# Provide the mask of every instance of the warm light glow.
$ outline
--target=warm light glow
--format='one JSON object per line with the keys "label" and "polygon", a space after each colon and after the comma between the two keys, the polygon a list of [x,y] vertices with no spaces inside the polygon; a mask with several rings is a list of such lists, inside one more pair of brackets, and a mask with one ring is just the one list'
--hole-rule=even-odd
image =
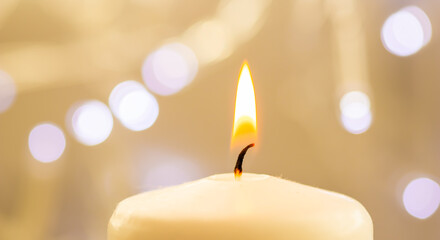
{"label": "warm light glow", "polygon": [[231,54],[232,41],[230,32],[227,25],[220,21],[216,20],[209,20],[207,21],[202,21],[192,27],[188,31],[186,36],[186,40],[193,49],[199,61],[203,64],[207,64],[215,62],[223,59],[227,57]]}
{"label": "warm light glow", "polygon": [[109,104],[112,111],[125,127],[134,131],[139,131],[147,129],[155,123],[159,113],[159,106],[155,97],[147,91],[141,83],[131,80],[125,81],[117,85],[112,91],[109,98]]}
{"label": "warm light glow", "polygon": [[65,150],[66,142],[65,136],[62,130],[57,126],[53,124],[49,123],[43,123],[45,124],[40,124],[34,127],[31,131],[28,138],[28,144],[31,155],[37,160],[41,162],[46,163],[52,162],[60,158],[64,151]]}
{"label": "warm light glow", "polygon": [[70,26],[75,27],[75,30],[86,31],[91,31],[101,29],[114,21],[117,16],[123,11],[125,5],[123,5],[124,1],[108,1],[98,0],[76,1],[43,0],[45,1],[36,1],[37,6],[42,12],[52,16],[60,21],[66,22]]}
{"label": "warm light glow", "polygon": [[404,206],[407,212],[414,217],[421,219],[425,219],[429,217],[436,212],[439,206],[440,202],[440,186],[436,182],[431,179],[427,178],[418,178],[411,181],[406,187],[403,193],[403,197],[402,198]]}
{"label": "warm light glow", "polygon": [[256,114],[256,108],[255,95],[253,83],[248,63],[244,62],[242,66],[238,83],[236,98],[233,131],[231,145],[232,147],[236,143],[241,145],[246,144],[246,145],[256,140],[257,123]]}
{"label": "warm light glow", "polygon": [[0,113],[4,112],[9,109],[13,102],[14,102],[16,94],[16,89],[15,84],[12,78],[7,73],[0,70]]}
{"label": "warm light glow", "polygon": [[268,6],[271,2],[271,0],[222,0],[219,6],[218,15],[219,20],[225,24],[231,35],[235,38],[234,40],[240,43],[254,36],[257,31],[261,28],[263,16]]}
{"label": "warm light glow", "polygon": [[424,12],[423,10],[415,6],[410,6],[405,8],[404,8],[393,14],[386,20],[383,26],[381,35],[383,44],[389,52],[398,56],[408,56],[416,53],[417,52],[430,41],[432,32],[431,24],[428,16]]}

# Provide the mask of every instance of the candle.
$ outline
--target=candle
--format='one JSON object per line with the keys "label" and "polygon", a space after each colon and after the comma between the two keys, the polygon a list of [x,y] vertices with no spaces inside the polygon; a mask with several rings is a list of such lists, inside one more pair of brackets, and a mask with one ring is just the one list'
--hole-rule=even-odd
{"label": "candle", "polygon": [[143,240],[150,239],[161,240],[165,239],[196,240],[236,239],[245,240],[290,240],[294,239],[303,240],[373,240],[372,223],[368,213],[360,203],[346,196],[267,175],[244,173],[238,182],[232,173],[214,175],[200,180],[180,185],[137,195],[124,200],[119,204],[110,221],[108,231],[108,240]]}
{"label": "candle", "polygon": [[[233,173],[218,174],[192,182],[140,194],[128,198],[119,203],[110,220],[108,227],[108,240],[143,240],[148,239],[163,240],[167,239],[196,240],[238,239],[243,240],[295,240],[373,240],[373,227],[371,219],[365,208],[357,201],[344,195],[304,185],[287,180],[262,174],[242,173],[242,163],[247,150],[255,145],[250,143],[240,153]],[[255,98],[251,75],[247,63],[244,63],[242,69],[237,90],[236,109],[234,120],[233,137],[234,146],[250,140],[256,140],[256,121]]]}

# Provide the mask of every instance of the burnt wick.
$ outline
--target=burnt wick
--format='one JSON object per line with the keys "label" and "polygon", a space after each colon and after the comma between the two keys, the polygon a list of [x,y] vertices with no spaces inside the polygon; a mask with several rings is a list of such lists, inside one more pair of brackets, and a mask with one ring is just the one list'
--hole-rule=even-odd
{"label": "burnt wick", "polygon": [[246,153],[248,149],[255,146],[255,145],[256,144],[252,143],[248,145],[240,152],[240,153],[237,160],[234,170],[234,174],[236,179],[239,179],[241,176],[243,171],[242,168],[243,160]]}

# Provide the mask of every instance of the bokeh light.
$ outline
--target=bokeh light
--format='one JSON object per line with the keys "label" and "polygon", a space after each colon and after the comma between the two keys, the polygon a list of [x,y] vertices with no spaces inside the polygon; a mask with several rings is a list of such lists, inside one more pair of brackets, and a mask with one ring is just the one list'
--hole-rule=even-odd
{"label": "bokeh light", "polygon": [[420,8],[416,6],[409,6],[402,9],[405,11],[410,13],[415,17],[416,17],[422,27],[423,31],[423,44],[425,45],[430,42],[432,35],[432,26],[429,18],[425,12]]}
{"label": "bokeh light", "polygon": [[199,61],[204,64],[214,63],[227,57],[231,54],[233,45],[229,26],[218,20],[209,20],[205,21],[202,21],[196,24],[191,28],[190,28],[186,34],[186,40],[193,49]]}
{"label": "bokeh light", "polygon": [[359,118],[364,116],[368,114],[370,110],[370,102],[369,98],[365,93],[358,91],[352,91],[347,93],[341,98],[340,103],[340,107],[341,113],[348,117],[355,118]]}
{"label": "bokeh light", "polygon": [[39,9],[59,19],[70,24],[70,26],[74,26],[77,30],[88,31],[100,29],[113,22],[115,18],[120,15],[124,8],[126,1],[122,0],[114,0],[110,1],[100,0],[74,1],[76,0],[63,1],[53,0],[42,0],[37,2]]}
{"label": "bokeh light", "polygon": [[41,162],[47,163],[52,162],[60,158],[63,153],[65,149],[66,143],[65,136],[62,130],[57,126],[53,124],[49,123],[44,123],[36,126],[32,129],[29,135],[28,142],[29,149],[32,156],[37,160]]}
{"label": "bokeh light", "polygon": [[13,79],[5,72],[0,70],[0,113],[4,112],[9,109],[13,102],[14,102],[16,93],[16,88]]}
{"label": "bokeh light", "polygon": [[408,56],[417,52],[430,41],[432,32],[432,27],[428,16],[419,8],[415,6],[410,6],[400,10],[388,17],[383,26],[381,34],[383,45],[389,52],[398,56]]}
{"label": "bokeh light", "polygon": [[72,131],[76,139],[80,142],[86,145],[91,146],[99,144],[105,141],[109,136],[113,128],[113,120],[111,112],[105,104],[99,101],[95,100],[91,100],[75,106],[71,108],[69,112],[73,114],[68,114],[68,125]]}
{"label": "bokeh light", "polygon": [[219,6],[218,15],[219,20],[228,26],[230,33],[234,36],[234,40],[241,42],[252,37],[257,31],[260,27],[262,21],[260,21],[271,0],[222,0]]}
{"label": "bokeh light", "polygon": [[138,82],[130,80],[131,81],[125,81],[117,85],[112,91],[109,98],[109,104],[112,111],[116,117],[127,128],[134,131],[139,131],[144,130],[152,126],[158,117],[159,111],[158,103],[155,97],[147,91],[143,85]]}
{"label": "bokeh light", "polygon": [[144,169],[142,169],[142,190],[148,191],[160,187],[164,187],[171,186],[194,180],[201,177],[200,174],[200,170],[196,163],[190,160],[185,159],[181,157],[162,157],[163,161],[151,163]]}
{"label": "bokeh light", "polygon": [[436,212],[440,203],[440,186],[436,182],[431,179],[427,178],[418,178],[411,181],[406,187],[403,193],[403,204],[407,212],[414,217],[421,219],[425,219],[429,217]]}
{"label": "bokeh light", "polygon": [[142,68],[142,74],[144,82],[151,91],[160,95],[170,95],[178,92],[192,81],[197,73],[198,69],[198,61],[193,51],[188,47],[180,43],[172,43],[163,46],[150,54],[144,62]]}
{"label": "bokeh light", "polygon": [[339,106],[340,108],[341,114],[340,116],[343,127],[349,132],[353,134],[359,134],[364,132],[369,129],[372,122],[372,116],[370,108],[370,100],[367,94],[360,91],[352,91],[347,93],[341,98]]}
{"label": "bokeh light", "polygon": [[365,115],[364,116],[355,118],[349,117],[343,114],[341,114],[341,121],[344,128],[349,132],[353,134],[359,134],[363,133],[369,129],[371,125],[372,121],[372,116],[371,112],[367,112],[369,113]]}

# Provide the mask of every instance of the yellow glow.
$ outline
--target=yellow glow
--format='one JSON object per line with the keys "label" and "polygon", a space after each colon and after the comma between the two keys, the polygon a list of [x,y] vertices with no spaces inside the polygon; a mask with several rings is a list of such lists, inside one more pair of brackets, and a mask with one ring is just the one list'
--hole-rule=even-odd
{"label": "yellow glow", "polygon": [[250,142],[255,142],[256,138],[257,129],[256,108],[255,95],[253,83],[248,63],[245,61],[242,66],[238,83],[237,89],[234,120],[233,131],[231,143],[231,147],[238,144],[242,145],[252,143]]}

